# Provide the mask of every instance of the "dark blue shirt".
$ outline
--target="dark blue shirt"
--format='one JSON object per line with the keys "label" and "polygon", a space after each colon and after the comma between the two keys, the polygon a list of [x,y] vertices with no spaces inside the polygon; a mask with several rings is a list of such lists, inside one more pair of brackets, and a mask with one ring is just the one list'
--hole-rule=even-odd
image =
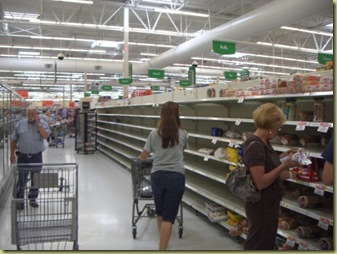
{"label": "dark blue shirt", "polygon": [[332,137],[326,147],[323,153],[322,152],[322,156],[324,159],[332,164],[333,164],[333,137]]}

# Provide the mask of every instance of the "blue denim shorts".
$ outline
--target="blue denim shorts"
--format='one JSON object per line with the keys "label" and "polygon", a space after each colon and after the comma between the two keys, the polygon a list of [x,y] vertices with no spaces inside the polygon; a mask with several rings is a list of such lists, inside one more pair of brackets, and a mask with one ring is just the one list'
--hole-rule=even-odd
{"label": "blue denim shorts", "polygon": [[179,210],[179,206],[183,196],[185,188],[185,175],[177,172],[165,171],[157,171],[151,174],[151,185],[153,193],[156,210],[156,216],[162,216],[162,221],[168,221],[174,223]]}

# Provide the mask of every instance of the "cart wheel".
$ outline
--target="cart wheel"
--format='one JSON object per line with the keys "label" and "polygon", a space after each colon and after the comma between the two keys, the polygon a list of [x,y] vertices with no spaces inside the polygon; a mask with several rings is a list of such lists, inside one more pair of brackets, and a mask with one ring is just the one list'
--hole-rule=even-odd
{"label": "cart wheel", "polygon": [[73,250],[79,250],[79,244],[78,243],[74,243]]}
{"label": "cart wheel", "polygon": [[179,237],[181,240],[183,233],[183,227],[181,226],[179,226]]}
{"label": "cart wheel", "polygon": [[134,225],[133,230],[132,234],[133,232],[133,239],[136,239],[137,231],[136,227]]}
{"label": "cart wheel", "polygon": [[154,217],[155,215],[155,209],[149,207],[147,210],[147,215],[150,217]]}

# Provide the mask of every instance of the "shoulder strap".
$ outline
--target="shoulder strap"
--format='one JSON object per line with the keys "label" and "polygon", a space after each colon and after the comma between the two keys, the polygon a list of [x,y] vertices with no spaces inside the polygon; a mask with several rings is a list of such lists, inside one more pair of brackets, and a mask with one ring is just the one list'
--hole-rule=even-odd
{"label": "shoulder strap", "polygon": [[261,142],[257,140],[252,140],[254,141],[251,141],[247,147],[246,152],[249,150],[254,143],[261,143]]}

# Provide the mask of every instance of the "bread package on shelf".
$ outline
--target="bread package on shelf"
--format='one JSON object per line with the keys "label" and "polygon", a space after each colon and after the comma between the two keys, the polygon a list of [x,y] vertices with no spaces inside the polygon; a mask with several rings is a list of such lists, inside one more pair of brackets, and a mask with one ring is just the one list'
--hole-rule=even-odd
{"label": "bread package on shelf", "polygon": [[197,151],[200,153],[202,153],[208,155],[212,155],[214,153],[214,149],[208,148],[201,148]]}
{"label": "bread package on shelf", "polygon": [[306,208],[321,207],[324,203],[325,202],[325,198],[321,196],[315,195],[309,195],[305,196],[302,196],[298,197],[298,203],[301,208]]}

